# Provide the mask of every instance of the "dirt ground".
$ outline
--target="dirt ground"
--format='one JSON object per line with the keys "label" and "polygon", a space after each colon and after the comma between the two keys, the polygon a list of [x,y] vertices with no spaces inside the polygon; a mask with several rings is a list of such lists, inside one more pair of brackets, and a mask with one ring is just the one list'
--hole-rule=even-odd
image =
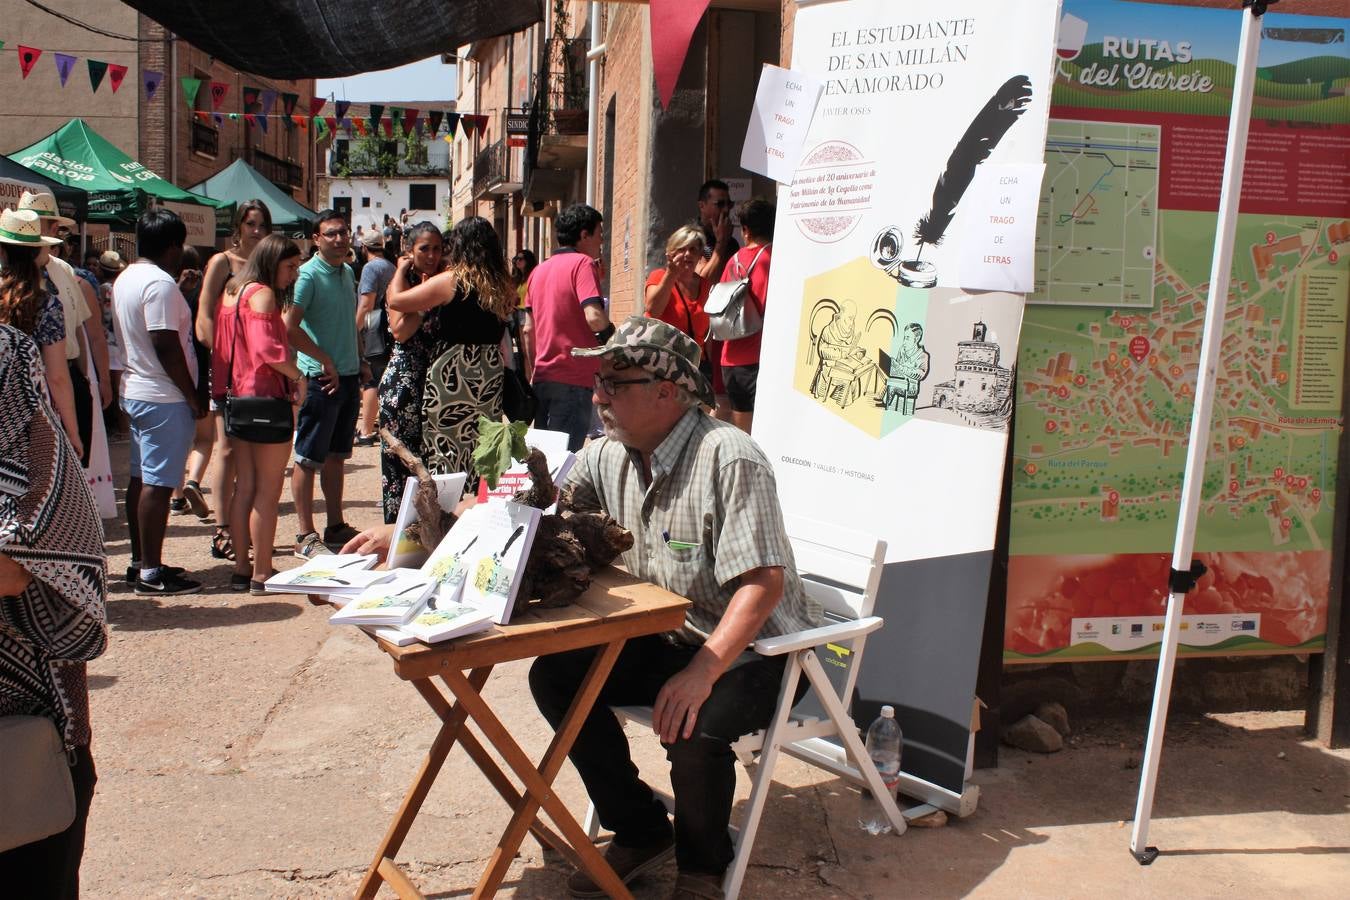
{"label": "dirt ground", "polygon": [[[95,757],[99,774],[82,872],[88,897],[338,897],[352,894],[436,730],[430,711],[412,689],[396,679],[386,658],[359,631],[329,626],[325,613],[297,597],[256,598],[227,591],[229,566],[208,556],[210,526],[172,516],[164,558],[204,579],[203,594],[168,598],[137,598],[119,578],[129,559],[125,521],[108,522],[111,642],[107,654],[90,666]],[[1350,751],[1330,752],[1304,739],[1299,712],[1172,717],[1150,839],[1165,851],[1152,867],[1140,868],[1127,852],[1145,720],[1139,717],[1080,720],[1066,750],[1046,757],[1002,747],[999,768],[975,772],[983,794],[977,812],[944,828],[873,838],[856,827],[857,793],[850,785],[792,759],[780,762],[742,896],[873,898],[918,897],[1343,897],[1350,878]],[[509,812],[461,751],[453,752],[399,858],[425,892],[434,897],[469,896]],[[524,663],[498,668],[485,693],[527,751],[538,759],[552,734],[529,700]],[[501,892],[519,898],[563,897],[568,866],[527,838]],[[348,476],[348,519],[359,528],[379,521],[378,450],[358,448]],[[639,765],[654,783],[665,782],[665,761],[654,738],[630,728]],[[581,785],[569,765],[558,778],[557,791],[579,819],[587,806]],[[674,865],[633,884],[638,899],[666,897]],[[278,545],[289,542],[296,523],[288,487],[282,498]],[[124,482],[127,446],[112,447],[119,485]],[[749,790],[741,777],[737,815]]]}

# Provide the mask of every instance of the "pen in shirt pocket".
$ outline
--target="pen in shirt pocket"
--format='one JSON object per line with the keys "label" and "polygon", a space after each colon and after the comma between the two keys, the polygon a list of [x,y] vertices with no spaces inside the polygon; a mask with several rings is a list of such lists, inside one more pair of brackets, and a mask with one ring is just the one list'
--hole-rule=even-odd
{"label": "pen in shirt pocket", "polygon": [[675,551],[692,550],[699,546],[699,542],[690,542],[671,540],[669,531],[662,531],[662,537],[668,548]]}

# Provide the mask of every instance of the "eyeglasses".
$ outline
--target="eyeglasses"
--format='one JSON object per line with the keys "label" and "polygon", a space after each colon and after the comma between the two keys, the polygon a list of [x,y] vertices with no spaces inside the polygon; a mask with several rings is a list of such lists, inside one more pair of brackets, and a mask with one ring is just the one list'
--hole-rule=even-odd
{"label": "eyeglasses", "polygon": [[720,199],[722,200],[713,201],[713,205],[719,208],[729,208],[733,206],[733,202],[729,199]]}
{"label": "eyeglasses", "polygon": [[324,238],[335,239],[347,236],[351,233],[349,229],[344,228],[342,229],[333,229],[320,232]]}
{"label": "eyeglasses", "polygon": [[601,392],[611,398],[616,396],[618,387],[637,384],[652,383],[659,380],[653,377],[628,379],[619,379],[603,376],[598,373],[594,376],[594,385],[597,392]]}

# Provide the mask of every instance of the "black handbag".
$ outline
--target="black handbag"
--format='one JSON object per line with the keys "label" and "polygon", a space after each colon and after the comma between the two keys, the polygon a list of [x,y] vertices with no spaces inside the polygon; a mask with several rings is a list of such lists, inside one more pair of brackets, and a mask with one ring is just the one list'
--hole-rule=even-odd
{"label": "black handbag", "polygon": [[[227,375],[226,392],[223,407],[224,411],[225,429],[227,436],[254,443],[276,444],[290,442],[294,434],[293,410],[289,399],[282,397],[238,396],[232,395],[232,376],[234,351],[243,328],[236,305],[236,324],[234,338],[231,343],[231,357]],[[237,304],[246,303],[248,298],[245,292],[241,290]]]}
{"label": "black handbag", "polygon": [[503,411],[509,420],[515,422],[533,422],[537,411],[537,399],[531,387],[516,369],[504,366],[503,371],[502,402]]}

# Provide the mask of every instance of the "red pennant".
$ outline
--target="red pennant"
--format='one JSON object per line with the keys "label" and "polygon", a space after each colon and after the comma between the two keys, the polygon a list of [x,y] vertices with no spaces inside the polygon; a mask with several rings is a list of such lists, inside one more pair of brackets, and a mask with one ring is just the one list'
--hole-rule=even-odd
{"label": "red pennant", "polygon": [[108,69],[108,76],[111,89],[113,93],[116,93],[120,87],[128,71],[128,67],[124,65],[114,64],[109,64]]}
{"label": "red pennant", "polygon": [[198,110],[193,112],[198,120],[204,123],[209,123],[211,120],[211,116],[210,112],[203,110]]}
{"label": "red pennant", "polygon": [[360,136],[364,137],[368,134],[367,130],[366,119],[359,117],[353,117],[352,122]]}
{"label": "red pennant", "polygon": [[415,108],[405,108],[403,116],[403,123],[406,134],[411,134],[417,126],[419,115],[419,110]]}
{"label": "red pennant", "polygon": [[310,101],[310,117],[317,117],[324,106],[327,102],[326,98],[314,97]]}
{"label": "red pennant", "polygon": [[291,117],[291,120],[303,130],[307,130],[308,126],[308,117],[297,114]]}
{"label": "red pennant", "polygon": [[247,124],[251,126],[256,126],[257,122],[256,114],[251,113],[244,113],[244,119]]}
{"label": "red pennant", "polygon": [[18,46],[18,55],[22,76],[25,80],[29,75],[43,51],[40,49],[22,45]]}
{"label": "red pennant", "polygon": [[326,116],[323,120],[328,127],[330,132],[336,132],[338,127],[336,116]]}
{"label": "red pennant", "polygon": [[654,74],[662,107],[668,107],[686,58],[693,34],[710,0],[650,0],[650,23]]}
{"label": "red pennant", "polygon": [[392,137],[392,118],[386,117],[380,121],[380,126],[383,130],[387,138],[388,137]]}
{"label": "red pennant", "polygon": [[229,88],[228,83],[213,81],[209,83],[209,87],[213,110],[219,110],[227,95]]}

